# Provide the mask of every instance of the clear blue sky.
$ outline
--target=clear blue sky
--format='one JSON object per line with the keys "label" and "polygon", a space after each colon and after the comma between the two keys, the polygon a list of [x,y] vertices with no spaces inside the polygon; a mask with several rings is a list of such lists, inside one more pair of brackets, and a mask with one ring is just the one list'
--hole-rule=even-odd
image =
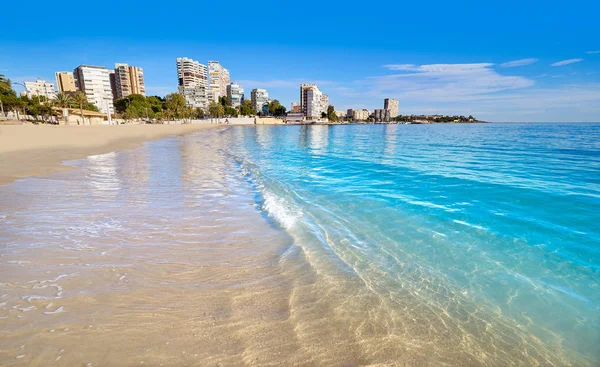
{"label": "clear blue sky", "polygon": [[391,97],[400,100],[400,113],[471,114],[490,121],[600,121],[600,6],[598,1],[446,1],[412,2],[390,1],[348,2],[316,1],[290,2],[268,1],[118,2],[85,2],[68,0],[57,3],[36,0],[24,3],[4,2],[0,7],[4,15],[0,48],[0,72],[17,82],[33,80],[38,76],[54,81],[54,71],[72,71],[79,63],[114,67],[114,63],[127,63],[144,68],[148,94],[164,95],[177,90],[175,57],[189,57],[202,62],[217,60],[230,70],[232,79],[244,86],[247,97],[253,87],[267,88],[271,98],[278,99],[288,107],[290,102],[297,101],[300,82],[316,82],[337,109],[358,108],[382,108],[384,97]]}

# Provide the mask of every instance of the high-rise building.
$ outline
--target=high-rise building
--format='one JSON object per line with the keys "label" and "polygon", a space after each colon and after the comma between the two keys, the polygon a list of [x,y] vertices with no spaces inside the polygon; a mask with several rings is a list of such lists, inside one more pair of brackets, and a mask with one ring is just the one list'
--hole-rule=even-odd
{"label": "high-rise building", "polygon": [[329,99],[327,94],[322,94],[321,99],[321,107],[323,112],[327,112],[329,105]]}
{"label": "high-rise building", "polygon": [[208,80],[207,67],[194,60],[184,57],[184,58],[176,58],[178,79],[178,92],[184,96],[187,105],[196,108],[200,108],[204,109],[208,108]]}
{"label": "high-rise building", "polygon": [[269,99],[267,90],[255,88],[251,92],[251,101],[252,107],[257,113],[260,112],[262,113],[264,104],[268,102]]}
{"label": "high-rise building", "polygon": [[387,98],[384,101],[384,109],[386,109],[390,110],[390,118],[394,118],[398,116],[399,112],[399,104],[398,100]]}
{"label": "high-rise building", "polygon": [[115,65],[114,74],[115,98],[123,98],[133,94],[145,95],[145,86],[144,82],[143,69],[135,66],[130,66],[127,64],[117,63]]}
{"label": "high-rise building", "polygon": [[234,82],[228,85],[227,86],[227,96],[229,103],[231,107],[238,107],[243,103],[244,99],[244,90],[241,86]]}
{"label": "high-rise building", "polygon": [[375,110],[374,111],[374,117],[376,122],[389,122],[390,120],[390,112],[392,112],[388,109],[377,109]]}
{"label": "high-rise building", "polygon": [[56,99],[56,94],[53,83],[47,82],[43,80],[37,80],[34,82],[24,82],[27,97],[31,99],[35,96],[38,97],[44,97],[47,99]]}
{"label": "high-rise building", "polygon": [[93,104],[103,113],[114,113],[113,96],[110,81],[109,71],[106,67],[83,65],[79,65],[74,71],[78,84],[77,83],[79,90],[87,96],[88,102]]}
{"label": "high-rise building", "polygon": [[64,93],[71,92],[75,92],[77,89],[75,84],[75,80],[74,76],[72,72],[56,72],[55,74],[56,78],[57,88],[59,92]]}
{"label": "high-rise building", "polygon": [[117,89],[116,74],[114,70],[110,70],[109,73],[109,78],[111,87],[111,91],[113,96],[113,100],[118,98]]}
{"label": "high-rise building", "polygon": [[208,70],[210,79],[209,98],[210,102],[218,102],[220,97],[227,96],[227,87],[230,83],[230,75],[229,70],[225,68],[217,61],[208,61]]}
{"label": "high-rise building", "polygon": [[[308,113],[308,92],[311,91],[315,92],[319,92],[319,99],[321,94],[316,84],[300,84],[300,110],[303,116],[310,116]],[[321,100],[319,100],[319,107],[321,103]],[[313,102],[313,108],[314,106],[314,100]],[[318,116],[320,118],[320,112]]]}
{"label": "high-rise building", "polygon": [[312,89],[308,89],[306,95],[306,117],[316,119],[321,118],[321,114],[323,111],[321,104],[322,102],[322,94],[317,88]]}

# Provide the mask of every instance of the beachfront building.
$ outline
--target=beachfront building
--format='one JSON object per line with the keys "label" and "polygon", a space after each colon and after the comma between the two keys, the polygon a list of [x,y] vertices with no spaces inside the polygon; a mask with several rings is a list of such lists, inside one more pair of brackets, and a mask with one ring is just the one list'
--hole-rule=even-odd
{"label": "beachfront building", "polygon": [[390,118],[394,118],[398,116],[399,112],[399,104],[398,100],[387,98],[384,101],[384,109],[388,109],[390,112]]}
{"label": "beachfront building", "polygon": [[241,86],[234,82],[227,85],[227,96],[230,106],[236,108],[234,107],[238,107],[243,103],[244,97],[244,90]]}
{"label": "beachfront building", "polygon": [[198,62],[186,57],[176,59],[178,80],[178,91],[185,99],[188,106],[195,108],[201,108],[205,110],[208,108],[208,75],[206,65],[201,64]]}
{"label": "beachfront building", "polygon": [[209,102],[218,102],[220,97],[227,96],[227,87],[230,83],[230,74],[229,70],[225,68],[217,61],[208,61],[209,83]]}
{"label": "beachfront building", "polygon": [[390,110],[388,109],[376,109],[374,112],[374,118],[376,122],[389,122],[390,120]]}
{"label": "beachfront building", "polygon": [[116,63],[114,71],[114,86],[115,98],[123,98],[133,94],[145,95],[145,87],[143,69],[135,66],[129,66],[128,64]]}
{"label": "beachfront building", "polygon": [[56,94],[53,83],[47,82],[43,80],[37,80],[34,82],[24,82],[27,97],[30,99],[34,97],[45,97],[47,100],[56,98]]}
{"label": "beachfront building", "polygon": [[113,96],[111,87],[109,70],[105,67],[98,66],[80,65],[73,71],[77,81],[78,89],[86,95],[88,102],[93,104],[103,113],[114,113]]}
{"label": "beachfront building", "polygon": [[306,94],[306,117],[310,119],[317,119],[321,118],[321,115],[323,111],[321,103],[322,103],[322,93],[317,89],[309,89]]}
{"label": "beachfront building", "polygon": [[71,72],[56,72],[55,75],[57,86],[58,91],[62,93],[76,92],[77,88],[76,87],[74,74]]}
{"label": "beachfront building", "polygon": [[321,97],[321,108],[323,112],[327,112],[327,110],[329,106],[329,98],[327,94],[322,94]]}
{"label": "beachfront building", "polygon": [[260,112],[264,112],[263,110],[263,106],[264,106],[266,102],[268,104],[269,99],[267,90],[263,89],[256,88],[251,91],[251,103],[252,107],[257,113]]}
{"label": "beachfront building", "polygon": [[301,113],[301,109],[300,104],[296,102],[292,102],[291,105],[290,112],[295,113]]}
{"label": "beachfront building", "polygon": [[370,115],[370,111],[366,109],[358,110],[350,110],[352,109],[348,110],[349,117],[354,121],[367,121]]}
{"label": "beachfront building", "polygon": [[[322,93],[319,90],[317,84],[300,84],[300,112],[306,117],[311,117],[320,118],[321,114]],[[309,104],[311,109],[310,114],[309,113]],[[309,93],[311,97],[309,101],[309,99]],[[312,115],[317,113],[318,111],[318,115]],[[318,100],[316,99],[318,95]]]}

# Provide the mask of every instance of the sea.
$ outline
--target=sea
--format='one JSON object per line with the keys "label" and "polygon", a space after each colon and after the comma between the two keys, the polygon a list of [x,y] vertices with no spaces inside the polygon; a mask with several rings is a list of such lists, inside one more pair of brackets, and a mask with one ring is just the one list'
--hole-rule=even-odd
{"label": "sea", "polygon": [[[43,361],[101,364],[112,361],[207,365],[221,359],[232,365],[272,365],[527,366],[600,366],[600,123],[479,123],[414,125],[224,126],[192,134],[147,142],[140,148],[109,153],[69,162],[73,169],[46,177],[26,178],[0,188],[0,233],[1,245],[0,324],[5,333],[0,359],[3,365],[43,365]],[[219,330],[206,323],[187,333],[208,308]],[[178,335],[165,332],[166,324],[178,325]],[[170,342],[180,349],[149,349]]]}

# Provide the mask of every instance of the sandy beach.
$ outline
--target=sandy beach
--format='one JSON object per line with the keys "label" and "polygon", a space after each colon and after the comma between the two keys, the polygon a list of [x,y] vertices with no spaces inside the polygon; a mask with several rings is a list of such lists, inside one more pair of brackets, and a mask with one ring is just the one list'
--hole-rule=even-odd
{"label": "sandy beach", "polygon": [[30,125],[0,125],[0,185],[4,185],[22,177],[35,176],[44,176],[53,173],[71,169],[71,167],[62,165],[62,161],[83,158],[90,155],[100,154],[118,150],[135,148],[145,141],[159,139],[164,137],[184,134],[223,125],[209,124],[169,125],[141,125],[134,125],[40,126]]}

